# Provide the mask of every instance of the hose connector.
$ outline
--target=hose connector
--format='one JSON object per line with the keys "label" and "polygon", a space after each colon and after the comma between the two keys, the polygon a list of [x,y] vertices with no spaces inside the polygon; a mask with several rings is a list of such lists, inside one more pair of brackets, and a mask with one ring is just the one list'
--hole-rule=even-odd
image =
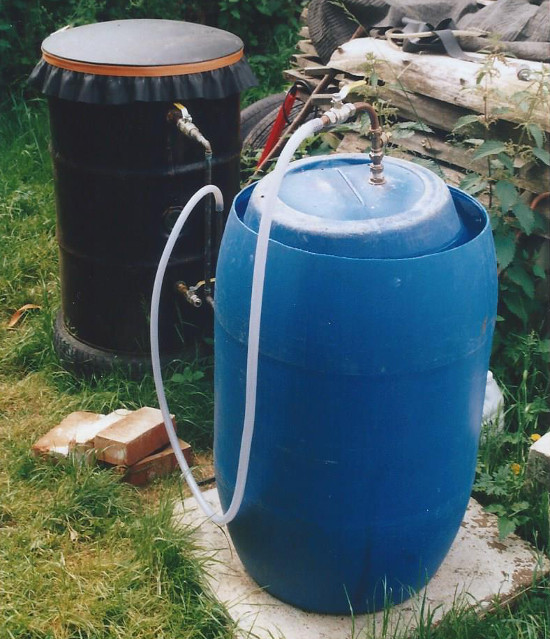
{"label": "hose connector", "polygon": [[371,161],[370,170],[371,175],[370,176],[369,183],[377,185],[384,184],[386,180],[383,174],[383,166],[382,161],[384,156],[385,140],[385,136],[380,126],[376,129],[371,128],[371,149],[369,155]]}
{"label": "hose connector", "polygon": [[332,108],[325,112],[321,118],[325,124],[325,126],[334,126],[340,124],[342,124],[354,116],[356,112],[356,108],[354,104],[350,103],[337,103]]}
{"label": "hose connector", "polygon": [[176,125],[179,131],[187,137],[193,140],[202,146],[206,153],[212,154],[212,150],[210,142],[205,138],[198,128],[193,122],[192,117],[186,107],[180,103],[174,103],[174,105],[178,110],[176,117],[170,116],[176,121]]}
{"label": "hose connector", "polygon": [[343,102],[350,93],[366,85],[364,80],[346,84],[338,93],[333,94],[332,101],[333,105],[331,109],[324,113],[321,119],[325,126],[340,124],[346,121],[357,113],[367,112],[369,116],[371,124],[370,132],[371,140],[371,149],[369,156],[371,161],[369,183],[376,185],[380,185],[385,183],[385,178],[383,174],[383,167],[382,163],[386,139],[382,129],[380,125],[378,116],[373,106],[365,102],[359,102],[354,104]]}
{"label": "hose connector", "polygon": [[187,302],[196,308],[200,308],[202,305],[202,300],[196,293],[198,286],[194,286],[188,287],[184,281],[178,281],[175,286],[177,292],[183,295]]}

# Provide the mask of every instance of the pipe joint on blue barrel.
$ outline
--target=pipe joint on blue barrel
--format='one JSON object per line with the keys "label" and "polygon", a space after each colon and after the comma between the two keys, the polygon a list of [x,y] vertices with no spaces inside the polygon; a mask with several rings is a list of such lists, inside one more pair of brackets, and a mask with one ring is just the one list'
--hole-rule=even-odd
{"label": "pipe joint on blue barrel", "polygon": [[[433,576],[452,544],[466,508],[474,476],[487,369],[496,314],[497,284],[495,252],[487,213],[475,198],[448,186],[424,167],[386,157],[384,184],[369,184],[369,157],[351,154],[307,159],[292,163],[284,178],[274,214],[267,261],[260,342],[256,420],[247,486],[241,510],[228,529],[247,572],[272,595],[306,610],[337,614],[361,613],[404,600]],[[216,281],[215,355],[215,458],[218,487],[223,508],[229,504],[234,487],[244,408],[249,299],[257,232],[269,186],[269,176],[241,192],[234,201],[221,248]]]}

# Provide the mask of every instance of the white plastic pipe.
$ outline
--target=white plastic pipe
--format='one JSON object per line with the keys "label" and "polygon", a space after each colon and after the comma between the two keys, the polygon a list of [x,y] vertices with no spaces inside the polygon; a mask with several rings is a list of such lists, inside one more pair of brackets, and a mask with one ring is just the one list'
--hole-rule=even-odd
{"label": "white plastic pipe", "polygon": [[266,198],[266,205],[261,218],[255,252],[249,322],[245,400],[245,412],[235,488],[230,505],[225,513],[217,515],[203,496],[181,451],[172,422],[164,391],[160,362],[158,334],[158,317],[160,294],[167,264],[178,236],[194,207],[207,194],[214,194],[216,201],[216,210],[219,214],[223,209],[223,197],[217,186],[209,185],[202,188],[193,195],[180,214],[171,232],[161,257],[155,279],[152,296],[150,326],[151,354],[154,380],[160,407],[168,435],[184,478],[197,502],[207,517],[220,526],[231,522],[239,511],[243,499],[248,473],[250,454],[255,422],[260,329],[268,245],[273,215],[280,186],[288,165],[297,149],[303,141],[321,130],[325,126],[320,117],[304,124],[290,137],[277,162]]}

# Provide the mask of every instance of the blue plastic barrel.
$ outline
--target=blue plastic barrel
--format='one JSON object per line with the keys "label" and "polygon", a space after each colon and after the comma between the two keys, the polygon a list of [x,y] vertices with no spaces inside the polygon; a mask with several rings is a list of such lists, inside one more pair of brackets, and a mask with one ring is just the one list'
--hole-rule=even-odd
{"label": "blue plastic barrel", "polygon": [[[337,614],[362,613],[402,601],[427,583],[445,558],[462,521],[473,483],[487,371],[496,314],[497,278],[494,248],[487,212],[473,197],[446,185],[426,168],[387,157],[385,164],[386,185],[369,185],[368,159],[363,155],[339,155],[293,162],[285,176],[277,202],[268,254],[261,328],[256,419],[248,481],[241,510],[228,529],[247,572],[272,595],[305,610]],[[218,488],[223,508],[227,508],[234,488],[244,411],[247,333],[255,242],[269,176],[236,196],[224,236],[217,269],[215,344],[215,462]]]}

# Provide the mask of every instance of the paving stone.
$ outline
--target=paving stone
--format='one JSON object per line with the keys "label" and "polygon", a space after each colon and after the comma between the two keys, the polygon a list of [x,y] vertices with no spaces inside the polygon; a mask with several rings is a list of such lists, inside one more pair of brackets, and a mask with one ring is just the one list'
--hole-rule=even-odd
{"label": "paving stone", "polygon": [[[537,555],[535,549],[515,535],[499,541],[497,517],[485,512],[475,500],[471,500],[463,522],[447,558],[425,589],[408,601],[391,609],[386,623],[390,624],[386,637],[410,632],[418,625],[421,608],[436,621],[456,605],[476,605],[483,609],[491,607],[497,598],[502,602],[510,599],[527,587],[538,577],[550,573],[550,562]],[[239,628],[239,637],[253,637],[260,639],[349,639],[366,636],[374,638],[382,636],[384,613],[356,616],[353,620],[349,617],[307,613],[281,602],[262,590],[245,572],[226,530],[211,523],[199,509],[194,498],[188,498],[176,511],[178,519],[182,524],[193,526],[197,544],[206,558],[206,575],[210,586],[220,601],[224,603]],[[219,512],[220,507],[216,488],[204,492],[205,499]]]}

